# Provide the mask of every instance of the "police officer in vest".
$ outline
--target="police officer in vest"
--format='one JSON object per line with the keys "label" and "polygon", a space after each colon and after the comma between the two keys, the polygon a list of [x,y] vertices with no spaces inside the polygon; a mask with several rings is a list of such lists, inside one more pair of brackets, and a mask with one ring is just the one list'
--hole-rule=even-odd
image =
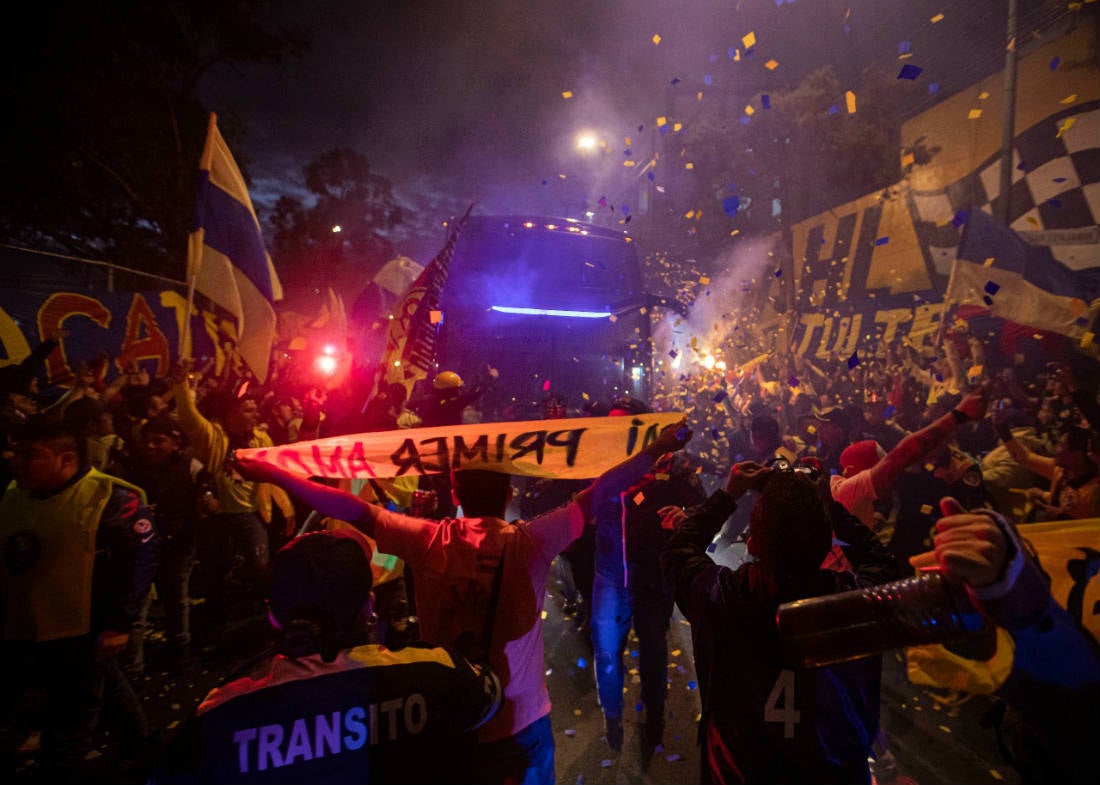
{"label": "police officer in vest", "polygon": [[210,692],[170,747],[152,781],[156,783],[330,783],[363,782],[404,783],[473,782],[463,761],[473,743],[464,736],[490,718],[502,704],[501,682],[487,665],[474,665],[453,650],[414,645],[395,651],[366,642],[373,613],[372,572],[365,538],[356,531],[340,530],[307,534],[289,542],[273,558],[268,617],[276,631],[278,652],[266,673],[237,680]]}
{"label": "police officer in vest", "polygon": [[[35,419],[17,441],[12,466],[14,480],[0,500],[0,590],[3,614],[5,699],[33,686],[45,690],[40,761],[51,781],[77,782],[83,777],[104,694],[105,679],[109,668],[118,668],[117,655],[127,646],[128,632],[155,572],[159,542],[141,489],[87,466],[84,438],[65,425]],[[22,710],[14,717],[16,726],[33,719]]]}

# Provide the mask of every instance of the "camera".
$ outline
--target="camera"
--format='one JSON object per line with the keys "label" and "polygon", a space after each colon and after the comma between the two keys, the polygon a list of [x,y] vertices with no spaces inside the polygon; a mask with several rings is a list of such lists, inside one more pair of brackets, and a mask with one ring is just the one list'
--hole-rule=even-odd
{"label": "camera", "polygon": [[816,482],[823,473],[823,465],[815,458],[809,457],[801,458],[793,463],[782,457],[774,457],[765,462],[764,466],[775,471],[790,472],[804,475],[812,482]]}

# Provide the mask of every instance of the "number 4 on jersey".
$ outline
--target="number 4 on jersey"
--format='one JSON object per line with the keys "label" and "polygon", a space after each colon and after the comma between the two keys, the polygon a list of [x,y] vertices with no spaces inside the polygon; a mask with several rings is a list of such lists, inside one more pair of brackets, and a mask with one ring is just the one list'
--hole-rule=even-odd
{"label": "number 4 on jersey", "polygon": [[[780,722],[784,724],[784,737],[788,739],[794,738],[795,727],[800,721],[800,712],[794,708],[795,674],[792,670],[782,670],[779,675],[769,695],[764,711],[764,722]],[[782,707],[778,706],[782,699]]]}

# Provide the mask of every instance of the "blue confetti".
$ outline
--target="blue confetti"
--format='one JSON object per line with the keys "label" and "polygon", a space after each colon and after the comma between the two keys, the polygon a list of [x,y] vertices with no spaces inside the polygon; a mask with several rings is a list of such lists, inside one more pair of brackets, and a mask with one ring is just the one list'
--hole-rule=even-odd
{"label": "blue confetti", "polygon": [[781,268],[777,268],[773,273],[774,277],[778,278],[782,276],[782,272]]}
{"label": "blue confetti", "polygon": [[668,352],[669,356],[673,359],[675,359],[678,355],[678,354],[677,350],[673,349]]}
{"label": "blue confetti", "polygon": [[624,154],[624,155],[628,157],[632,155],[632,151],[629,147],[623,150]]}
{"label": "blue confetti", "polygon": [[717,61],[719,56],[716,54],[712,53],[709,57],[709,61],[713,63]]}
{"label": "blue confetti", "polygon": [[828,109],[827,114],[831,116],[837,114],[838,110],[838,105],[834,104]]}
{"label": "blue confetti", "polygon": [[937,82],[929,83],[928,90],[929,94],[934,94],[938,93],[939,89],[939,83]]}
{"label": "blue confetti", "polygon": [[714,553],[717,549],[717,543],[713,542],[707,546],[706,552],[710,553]]}
{"label": "blue confetti", "polygon": [[734,59],[736,55],[736,51],[735,47],[729,47],[728,50],[728,55],[729,59],[733,60]]}
{"label": "blue confetti", "polygon": [[688,690],[694,690],[698,687],[696,681],[692,680],[687,683]]}
{"label": "blue confetti", "polygon": [[896,407],[891,404],[883,411],[883,418],[887,419],[893,416],[896,412]]}
{"label": "blue confetti", "polygon": [[907,63],[903,65],[896,79],[914,80],[922,73],[923,69],[916,65]]}
{"label": "blue confetti", "polygon": [[748,125],[751,119],[747,116],[742,116],[740,119],[740,123],[743,125]]}
{"label": "blue confetti", "polygon": [[995,282],[990,280],[989,282],[988,280],[984,286],[984,291],[990,295],[995,295],[999,290],[1001,288],[1000,285]]}
{"label": "blue confetti", "polygon": [[587,665],[585,658],[582,657],[577,659],[577,667],[581,669],[585,669]]}
{"label": "blue confetti", "polygon": [[720,390],[714,395],[713,400],[714,403],[720,403],[728,397],[728,393],[724,390]]}
{"label": "blue confetti", "polygon": [[791,387],[798,387],[800,384],[798,377],[792,376],[788,380],[788,385]]}
{"label": "blue confetti", "polygon": [[875,246],[883,246],[889,243],[889,237],[883,236],[885,237],[880,237],[875,240]]}
{"label": "blue confetti", "polygon": [[640,702],[638,702],[635,706],[635,711],[641,713],[644,709],[644,704]]}
{"label": "blue confetti", "polygon": [[764,110],[770,110],[771,106],[770,94],[761,94],[761,105]]}
{"label": "blue confetti", "polygon": [[901,54],[909,53],[911,49],[911,45],[909,41],[900,41],[898,45],[898,53]]}
{"label": "blue confetti", "polygon": [[654,181],[655,179],[655,175],[652,171],[647,174],[647,176],[650,181]]}
{"label": "blue confetti", "polygon": [[1056,177],[1058,178],[1053,178],[1053,182],[1058,183],[1062,183],[1066,182],[1067,178],[1063,177]]}
{"label": "blue confetti", "polygon": [[1057,208],[1062,208],[1062,200],[1059,198],[1050,198],[1047,203],[1051,206]]}
{"label": "blue confetti", "polygon": [[630,655],[633,658],[637,659],[639,655],[639,654],[638,650],[631,650]]}
{"label": "blue confetti", "polygon": [[986,295],[983,295],[982,299],[986,306],[991,308],[993,306],[993,302],[992,298]]}
{"label": "blue confetti", "polygon": [[952,224],[957,228],[959,228],[967,222],[969,217],[969,211],[965,210],[959,210],[952,219]]}
{"label": "blue confetti", "polygon": [[847,361],[847,365],[850,370],[860,365],[860,360],[858,356],[858,350],[849,357]]}
{"label": "blue confetti", "polygon": [[681,80],[677,77],[675,77],[671,80],[670,84],[675,85],[679,84]]}
{"label": "blue confetti", "polygon": [[1057,70],[1060,64],[1060,56],[1055,56],[1050,63],[1050,70],[1053,71]]}
{"label": "blue confetti", "polygon": [[712,77],[709,73],[704,76],[704,85],[708,86],[712,85]]}
{"label": "blue confetti", "polygon": [[718,441],[720,439],[720,435],[718,429],[711,427],[711,436],[714,441]]}
{"label": "blue confetti", "polygon": [[722,200],[722,208],[726,215],[732,217],[737,214],[739,207],[739,197],[735,195],[726,198]]}

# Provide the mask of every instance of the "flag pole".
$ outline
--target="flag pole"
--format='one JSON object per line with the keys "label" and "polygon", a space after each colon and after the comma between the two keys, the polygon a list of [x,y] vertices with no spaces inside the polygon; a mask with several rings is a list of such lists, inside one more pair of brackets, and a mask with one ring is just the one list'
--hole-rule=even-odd
{"label": "flag pole", "polygon": [[[204,232],[199,218],[206,188],[199,187],[197,196],[195,229],[188,238],[187,275],[188,286],[186,306],[178,350],[178,355],[181,360],[190,359],[190,325],[199,268],[201,264]],[[210,112],[208,122],[208,128],[200,161],[199,169],[209,171],[212,159],[214,137],[216,132],[216,113]]]}

